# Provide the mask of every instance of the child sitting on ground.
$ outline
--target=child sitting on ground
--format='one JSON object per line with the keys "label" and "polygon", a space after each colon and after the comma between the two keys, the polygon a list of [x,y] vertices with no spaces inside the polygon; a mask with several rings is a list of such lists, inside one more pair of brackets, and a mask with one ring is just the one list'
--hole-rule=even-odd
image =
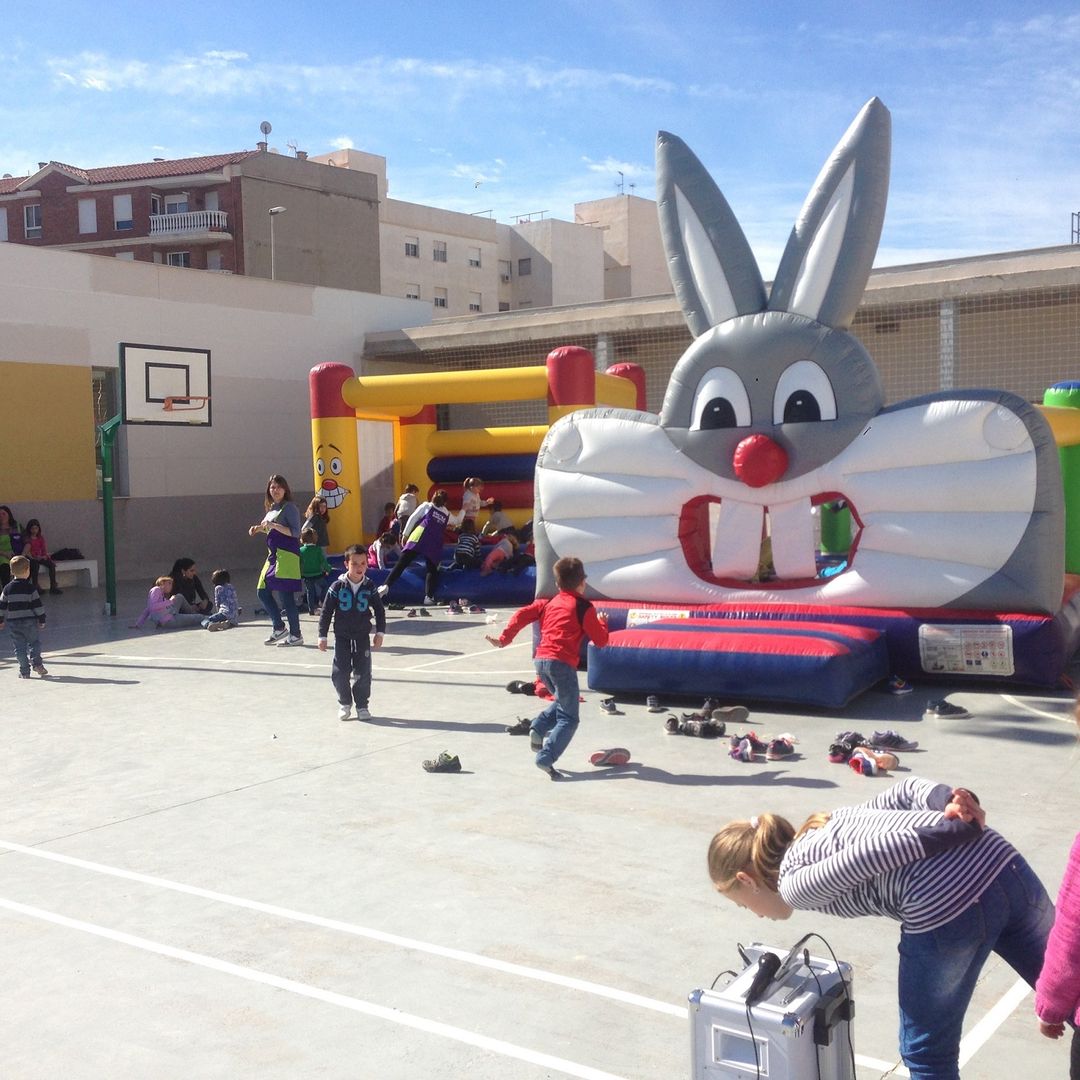
{"label": "child sitting on ground", "polygon": [[221,631],[238,625],[239,615],[239,605],[235,587],[231,585],[229,572],[223,568],[213,571],[211,580],[214,586],[214,612],[202,621],[203,627],[210,631]]}
{"label": "child sitting on ground", "polygon": [[44,667],[40,650],[39,633],[44,628],[46,619],[44,608],[35,584],[31,579],[31,560],[24,555],[15,555],[10,560],[11,579],[0,591],[0,630],[6,625],[9,630],[19,668],[19,677],[29,679],[31,669],[41,677],[47,676],[48,672]]}
{"label": "child sitting on ground", "polygon": [[368,549],[367,564],[369,569],[388,569],[401,553],[401,546],[396,532],[389,530],[382,533],[379,537]]}
{"label": "child sitting on ground", "polygon": [[507,646],[525,625],[540,621],[540,639],[534,655],[537,674],[553,695],[553,700],[532,722],[522,721],[507,730],[511,735],[529,731],[531,748],[537,751],[535,762],[553,781],[564,778],[553,766],[567,748],[577,728],[579,720],[578,666],[582,641],[586,637],[600,648],[608,643],[607,617],[597,613],[591,602],[585,599],[586,575],[581,559],[566,556],[554,564],[554,576],[560,591],[554,598],[537,600],[515,612],[498,638],[486,634],[488,642],[499,648]]}
{"label": "child sitting on ground", "polygon": [[153,587],[149,590],[146,608],[131,628],[141,629],[148,620],[157,628],[175,628],[194,625],[202,623],[204,616],[198,613],[177,611],[175,599],[172,595],[174,580],[169,576],[161,576],[156,579]]}
{"label": "child sitting on ground", "polygon": [[300,534],[301,544],[299,552],[301,577],[309,614],[318,615],[323,593],[323,587],[326,576],[332,572],[332,568],[328,561],[324,550],[318,543],[318,536],[314,529],[303,529]]}
{"label": "child sitting on ground", "polygon": [[[325,598],[319,624],[318,649],[324,653],[327,649],[327,637],[331,621],[334,625],[335,641],[331,678],[339,700],[339,720],[349,720],[354,701],[358,720],[372,719],[368,708],[372,682],[371,649],[382,647],[386,619],[382,601],[373,583],[366,575],[366,553],[362,545],[352,545],[344,551],[346,570],[330,587]],[[374,612],[375,635],[369,639]]]}
{"label": "child sitting on ground", "polygon": [[466,518],[462,521],[460,534],[455,548],[452,567],[458,569],[475,569],[481,563],[481,546],[479,537],[476,530],[475,520]]}

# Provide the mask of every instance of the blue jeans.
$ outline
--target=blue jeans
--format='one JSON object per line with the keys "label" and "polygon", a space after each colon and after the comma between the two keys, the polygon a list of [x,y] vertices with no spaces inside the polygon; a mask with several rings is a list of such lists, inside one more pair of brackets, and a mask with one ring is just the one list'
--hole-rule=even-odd
{"label": "blue jeans", "polygon": [[[284,628],[283,613],[288,622],[289,631],[292,636],[301,637],[298,611],[296,604],[296,592],[284,590],[275,591],[263,588],[256,591],[259,601],[270,616],[275,631],[279,631]],[[280,608],[275,597],[280,597],[281,601]]]}
{"label": "blue jeans", "polygon": [[18,663],[20,674],[29,675],[32,665],[35,670],[43,666],[39,640],[39,626],[36,616],[31,618],[7,619],[6,624],[9,630]]}
{"label": "blue jeans", "polygon": [[1018,853],[984,892],[979,901],[939,929],[917,934],[902,933],[899,948],[900,1051],[913,1080],[959,1080],[958,1060],[962,1021],[983,965],[992,951],[1002,958],[1033,988],[1042,966],[1047,938],[1054,919],[1054,908],[1041,882]]}
{"label": "blue jeans", "polygon": [[314,614],[321,602],[324,594],[325,576],[321,575],[317,577],[306,577],[302,578],[304,592],[309,612]]}
{"label": "blue jeans", "polygon": [[553,700],[531,723],[531,729],[544,737],[544,744],[536,757],[536,764],[542,768],[551,768],[567,748],[577,729],[579,721],[579,694],[576,668],[564,662],[550,659],[538,659],[535,665],[538,676],[553,695]]}

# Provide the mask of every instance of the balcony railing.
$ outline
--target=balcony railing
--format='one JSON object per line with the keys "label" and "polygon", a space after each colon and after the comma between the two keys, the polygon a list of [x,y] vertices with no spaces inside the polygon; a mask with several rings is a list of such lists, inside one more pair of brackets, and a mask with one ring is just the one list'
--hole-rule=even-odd
{"label": "balcony railing", "polygon": [[150,235],[171,234],[210,231],[227,231],[227,212],[218,210],[204,210],[179,213],[150,214]]}

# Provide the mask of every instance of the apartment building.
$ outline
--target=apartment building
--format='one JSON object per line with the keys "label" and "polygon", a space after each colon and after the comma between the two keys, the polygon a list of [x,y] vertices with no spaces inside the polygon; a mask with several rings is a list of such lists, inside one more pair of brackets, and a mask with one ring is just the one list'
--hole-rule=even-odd
{"label": "apartment building", "polygon": [[86,169],[54,161],[42,162],[33,176],[0,178],[0,241],[85,252],[128,260],[260,277],[375,293],[380,293],[378,196],[376,178],[366,172],[334,169],[307,159],[302,153],[292,157],[270,152],[264,142],[257,149],[226,154]]}
{"label": "apartment building", "polygon": [[575,203],[574,224],[600,230],[602,234],[604,267],[604,299],[612,299],[669,294],[672,289],[660,232],[656,201],[632,195],[621,194],[603,199]]}

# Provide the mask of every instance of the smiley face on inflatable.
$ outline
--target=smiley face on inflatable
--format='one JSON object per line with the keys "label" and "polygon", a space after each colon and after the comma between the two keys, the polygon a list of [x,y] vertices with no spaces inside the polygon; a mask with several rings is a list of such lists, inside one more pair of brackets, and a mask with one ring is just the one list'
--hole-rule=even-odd
{"label": "smiley face on inflatable", "polygon": [[[1013,394],[985,390],[941,392],[885,407],[881,382],[870,356],[849,329],[872,266],[882,226],[888,185],[890,116],[875,98],[862,109],[822,170],[800,214],[769,293],[738,222],[707,171],[680,138],[661,132],[657,149],[658,202],[662,232],[675,291],[695,338],[672,373],[659,415],[623,409],[595,409],[572,414],[551,426],[538,455],[535,518],[539,594],[554,592],[550,566],[564,554],[584,559],[592,595],[614,599],[687,603],[721,602],[972,608],[977,610],[1056,611],[1062,597],[1064,528],[1060,466],[1052,435],[1040,412]],[[840,499],[851,509],[854,533],[843,570],[826,577],[818,568],[815,507]],[[764,584],[755,580],[765,536],[770,539],[775,576]]]}

